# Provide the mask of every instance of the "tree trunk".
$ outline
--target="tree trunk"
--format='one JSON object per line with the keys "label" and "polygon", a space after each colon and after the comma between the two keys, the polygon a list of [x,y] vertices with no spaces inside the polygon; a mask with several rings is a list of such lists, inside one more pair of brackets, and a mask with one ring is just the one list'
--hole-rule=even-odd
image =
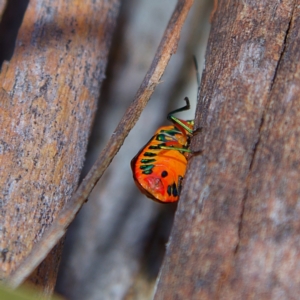
{"label": "tree trunk", "polygon": [[[30,252],[33,246],[42,236],[76,188],[83,163],[89,134],[95,111],[100,88],[104,75],[111,38],[118,11],[119,1],[51,1],[31,0],[29,4],[17,38],[16,45],[12,59],[2,65],[0,76],[0,171],[0,184],[1,188],[0,205],[0,250],[1,254],[0,273],[4,280]],[[55,283],[61,249],[54,249],[30,280],[44,285],[45,291],[51,292]]]}
{"label": "tree trunk", "polygon": [[191,156],[171,236],[154,299],[297,299],[300,293],[300,266],[298,262],[300,257],[299,221],[300,179],[300,99],[300,32],[300,1],[286,0],[279,2],[271,0],[263,1],[228,1],[220,0],[214,16],[206,56],[206,64],[201,86],[196,127],[204,126],[201,133],[196,134],[191,150],[204,150]]}

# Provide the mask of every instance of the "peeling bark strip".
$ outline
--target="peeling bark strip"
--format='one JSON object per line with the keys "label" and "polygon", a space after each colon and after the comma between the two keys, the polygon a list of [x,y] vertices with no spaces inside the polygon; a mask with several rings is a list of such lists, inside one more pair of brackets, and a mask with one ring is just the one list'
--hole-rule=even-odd
{"label": "peeling bark strip", "polygon": [[128,134],[137,121],[140,115],[150,98],[161,78],[172,54],[176,52],[181,30],[190,9],[194,0],[178,0],[177,4],[171,17],[153,61],[138,91],[134,100],[127,110],[111,137],[106,146],[100,154],[96,162],[75,193],[40,241],[26,258],[22,262],[8,280],[8,283],[13,287],[18,286],[32,271],[35,266],[40,263],[63,235],[68,227],[98,181],[120,148]]}
{"label": "peeling bark strip", "polygon": [[176,216],[174,225],[154,299],[278,299],[291,299],[300,294],[300,269],[299,265],[300,251],[299,227],[300,173],[300,117],[299,113],[300,77],[300,22],[299,1],[288,0],[278,1],[224,1],[219,1],[212,26],[206,57],[206,65],[199,98],[205,102],[199,105],[196,125],[201,124],[199,108],[208,107],[207,125],[194,141],[194,149],[204,149],[203,155],[191,158]]}
{"label": "peeling bark strip", "polygon": [[44,232],[54,220],[63,206],[73,193],[76,187],[83,162],[89,133],[95,111],[101,83],[103,79],[111,37],[118,11],[119,1],[51,1],[31,0],[17,39],[14,55],[11,61],[3,64],[0,76],[0,181],[1,190],[0,199],[0,267],[1,277],[7,277],[30,252],[34,244],[42,238]]}

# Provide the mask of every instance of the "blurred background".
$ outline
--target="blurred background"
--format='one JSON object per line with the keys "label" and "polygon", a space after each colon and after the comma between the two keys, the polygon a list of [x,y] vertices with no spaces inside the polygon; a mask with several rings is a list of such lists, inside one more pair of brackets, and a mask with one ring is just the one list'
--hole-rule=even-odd
{"label": "blurred background", "polygon": [[[137,124],[129,135],[121,149],[68,230],[56,288],[56,292],[68,299],[127,299],[152,299],[157,277],[162,263],[176,208],[176,204],[165,205],[153,202],[140,193],[133,181],[130,166],[130,161],[152,136],[159,126],[167,124],[166,116],[168,112],[184,105],[184,96],[189,97],[192,109],[177,116],[181,119],[193,119],[196,105],[197,83],[193,55],[197,57],[200,75],[203,68],[205,51],[210,27],[209,20],[213,0],[196,0],[189,14],[183,29],[177,51],[172,57],[161,82]],[[178,0],[123,0],[110,53],[106,75],[98,105],[98,110],[91,135],[82,178],[86,175],[99,154],[104,147],[136,93],[152,61],[170,17]],[[12,23],[9,15],[7,20],[2,20],[0,31],[0,66],[4,59],[9,60],[13,52],[5,52],[8,44],[13,48],[20,24]],[[9,0],[8,5],[21,8],[17,19],[21,21],[29,0]],[[11,40],[6,40],[1,36],[9,30]]]}
{"label": "blurred background", "polygon": [[[210,27],[209,18],[212,7],[212,0],[199,0],[194,3],[182,32],[177,53],[173,55],[160,84],[135,127],[131,132],[120,151],[94,190],[88,201],[84,206],[67,232],[63,256],[56,288],[56,292],[69,299],[151,299],[172,225],[176,204],[163,205],[150,200],[140,193],[133,182],[130,166],[130,161],[150,138],[159,126],[167,124],[166,116],[169,111],[184,105],[183,99],[186,95],[190,98],[192,107],[190,111],[182,113],[177,117],[193,120],[196,105],[197,83],[192,56],[196,55],[201,76],[203,66],[205,50]],[[82,177],[84,177],[113,132],[126,109],[134,97],[151,63],[167,24],[177,2],[176,0],[141,0],[123,0],[116,30],[111,48],[107,71],[98,106],[98,111],[91,136]]]}

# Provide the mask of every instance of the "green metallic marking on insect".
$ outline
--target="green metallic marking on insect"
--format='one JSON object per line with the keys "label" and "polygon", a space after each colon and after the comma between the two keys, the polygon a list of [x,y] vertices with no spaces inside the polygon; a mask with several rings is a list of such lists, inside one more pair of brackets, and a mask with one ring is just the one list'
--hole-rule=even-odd
{"label": "green metallic marking on insect", "polygon": [[156,159],[141,159],[141,161],[139,162],[147,164],[149,163],[152,163],[156,161]]}
{"label": "green metallic marking on insect", "polygon": [[165,136],[166,138],[165,134],[157,134],[156,139],[156,140],[165,142],[166,140]]}
{"label": "green metallic marking on insect", "polygon": [[191,151],[191,150],[184,148],[180,148],[172,146],[162,146],[161,149],[166,150],[174,150],[179,151],[182,155],[185,151],[186,152],[190,153]]}
{"label": "green metallic marking on insect", "polygon": [[147,171],[143,171],[142,174],[149,175],[153,173],[152,170],[145,170]]}
{"label": "green metallic marking on insect", "polygon": [[161,144],[153,146],[154,145],[149,146],[149,148],[147,149],[152,150],[161,150],[162,148],[160,147],[165,146],[167,145],[165,143],[161,143]]}
{"label": "green metallic marking on insect", "polygon": [[174,129],[168,130],[161,130],[160,133],[163,134],[165,133],[169,135],[173,136],[181,132],[175,128]]}
{"label": "green metallic marking on insect", "polygon": [[149,149],[152,150],[160,150],[161,149],[160,146],[149,146]]}
{"label": "green metallic marking on insect", "polygon": [[140,169],[145,171],[149,171],[153,169],[152,168],[155,166],[153,165],[143,165],[139,167],[141,168]]}
{"label": "green metallic marking on insect", "polygon": [[152,157],[157,156],[157,154],[152,152],[146,152],[145,151],[144,156],[148,157]]}

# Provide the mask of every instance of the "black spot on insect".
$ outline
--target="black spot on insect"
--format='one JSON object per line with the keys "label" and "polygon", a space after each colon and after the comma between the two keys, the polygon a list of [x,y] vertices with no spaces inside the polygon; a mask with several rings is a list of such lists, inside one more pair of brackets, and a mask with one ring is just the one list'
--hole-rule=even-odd
{"label": "black spot on insect", "polygon": [[156,161],[155,159],[140,159],[142,160],[139,162],[147,164],[149,163],[152,163]]}
{"label": "black spot on insect", "polygon": [[171,196],[172,192],[172,186],[170,185],[168,185],[167,190],[168,195]]}
{"label": "black spot on insect", "polygon": [[172,188],[172,193],[174,197],[178,196],[178,192],[177,187],[175,183],[173,183]]}
{"label": "black spot on insect", "polygon": [[144,155],[146,157],[152,157],[157,156],[157,154],[152,152],[145,152]]}
{"label": "black spot on insect", "polygon": [[168,172],[164,170],[161,174],[162,177],[164,178],[168,176]]}

